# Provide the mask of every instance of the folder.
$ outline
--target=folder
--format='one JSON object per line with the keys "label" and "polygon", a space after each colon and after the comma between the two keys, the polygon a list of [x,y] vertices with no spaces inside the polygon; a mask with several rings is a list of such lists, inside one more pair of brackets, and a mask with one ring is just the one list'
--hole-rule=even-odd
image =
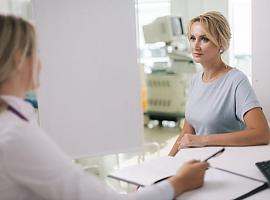
{"label": "folder", "polygon": [[[176,199],[181,200],[206,200],[217,199],[222,200],[237,199],[243,199],[268,187],[268,184],[263,181],[248,176],[223,169],[217,166],[211,166],[206,172],[204,186],[198,189],[187,192]],[[212,147],[210,148],[206,148],[182,150],[180,154],[174,157],[166,156],[161,157],[144,162],[140,165],[130,166],[124,168],[116,171],[108,175],[108,177],[112,178],[143,187],[151,185],[167,177],[173,176],[185,161],[195,159],[204,160],[207,156],[205,155],[210,155],[217,151],[220,147]],[[189,156],[186,156],[185,151],[189,151]],[[194,151],[191,154],[190,151]],[[193,155],[191,159],[190,155]]]}

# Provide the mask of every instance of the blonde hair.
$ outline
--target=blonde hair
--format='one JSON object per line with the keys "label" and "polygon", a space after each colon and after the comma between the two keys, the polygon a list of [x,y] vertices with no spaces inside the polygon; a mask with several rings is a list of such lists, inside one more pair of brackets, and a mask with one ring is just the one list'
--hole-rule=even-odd
{"label": "blonde hair", "polygon": [[[0,14],[0,87],[5,81],[11,77],[17,67],[22,64],[26,57],[33,57],[36,53],[36,35],[34,26],[30,23],[22,18],[11,15],[6,15]],[[19,52],[20,60],[15,60]]]}
{"label": "blonde hair", "polygon": [[202,25],[206,33],[206,35],[209,39],[211,41],[218,47],[221,49],[222,53],[229,48],[231,36],[231,33],[229,24],[226,18],[219,12],[215,11],[211,11],[194,18],[189,21],[188,28],[188,35],[190,38],[190,30],[193,23],[198,22]]}
{"label": "blonde hair", "polygon": [[12,73],[17,67],[15,61],[15,55],[19,52],[21,56],[20,61],[17,65],[22,63],[27,56],[33,56],[36,50],[36,34],[33,25],[28,22],[22,18],[10,15],[0,15],[0,85],[9,78]]}

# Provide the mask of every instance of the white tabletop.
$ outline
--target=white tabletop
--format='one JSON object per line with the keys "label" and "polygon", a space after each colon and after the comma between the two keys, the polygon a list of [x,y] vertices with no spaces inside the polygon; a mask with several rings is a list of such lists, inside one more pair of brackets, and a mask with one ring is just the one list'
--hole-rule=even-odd
{"label": "white tabletop", "polygon": [[[260,180],[267,181],[265,177],[261,173],[255,165],[255,163],[261,161],[266,160],[270,160],[270,145],[265,145],[261,146],[237,147],[226,147],[226,150],[220,156],[210,159],[209,162],[211,166],[217,166],[221,168],[225,169],[255,178]],[[212,148],[217,148],[215,147],[206,147],[202,148],[194,148],[182,150],[176,155],[184,159],[198,158],[202,159],[207,157],[210,155],[209,152],[213,152]],[[266,189],[248,198],[248,199],[252,200],[263,199],[270,199],[270,189]]]}

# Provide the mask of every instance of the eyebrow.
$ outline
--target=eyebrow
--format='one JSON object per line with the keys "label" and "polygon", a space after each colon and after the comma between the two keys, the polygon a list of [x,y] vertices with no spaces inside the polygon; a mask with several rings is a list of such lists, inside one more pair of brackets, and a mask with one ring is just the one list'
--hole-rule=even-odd
{"label": "eyebrow", "polygon": [[[207,35],[203,34],[205,35],[201,35],[198,37],[207,37]],[[196,36],[194,34],[190,34],[190,36]]]}

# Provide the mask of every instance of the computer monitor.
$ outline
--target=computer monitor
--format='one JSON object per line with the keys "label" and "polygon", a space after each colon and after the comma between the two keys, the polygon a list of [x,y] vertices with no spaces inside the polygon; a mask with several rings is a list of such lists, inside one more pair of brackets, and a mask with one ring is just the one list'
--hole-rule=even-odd
{"label": "computer monitor", "polygon": [[168,43],[179,40],[181,35],[184,34],[182,21],[181,17],[169,16],[163,16],[165,17],[160,17],[156,19],[151,23],[147,25],[143,26],[143,30],[145,42],[146,43],[164,42]]}

